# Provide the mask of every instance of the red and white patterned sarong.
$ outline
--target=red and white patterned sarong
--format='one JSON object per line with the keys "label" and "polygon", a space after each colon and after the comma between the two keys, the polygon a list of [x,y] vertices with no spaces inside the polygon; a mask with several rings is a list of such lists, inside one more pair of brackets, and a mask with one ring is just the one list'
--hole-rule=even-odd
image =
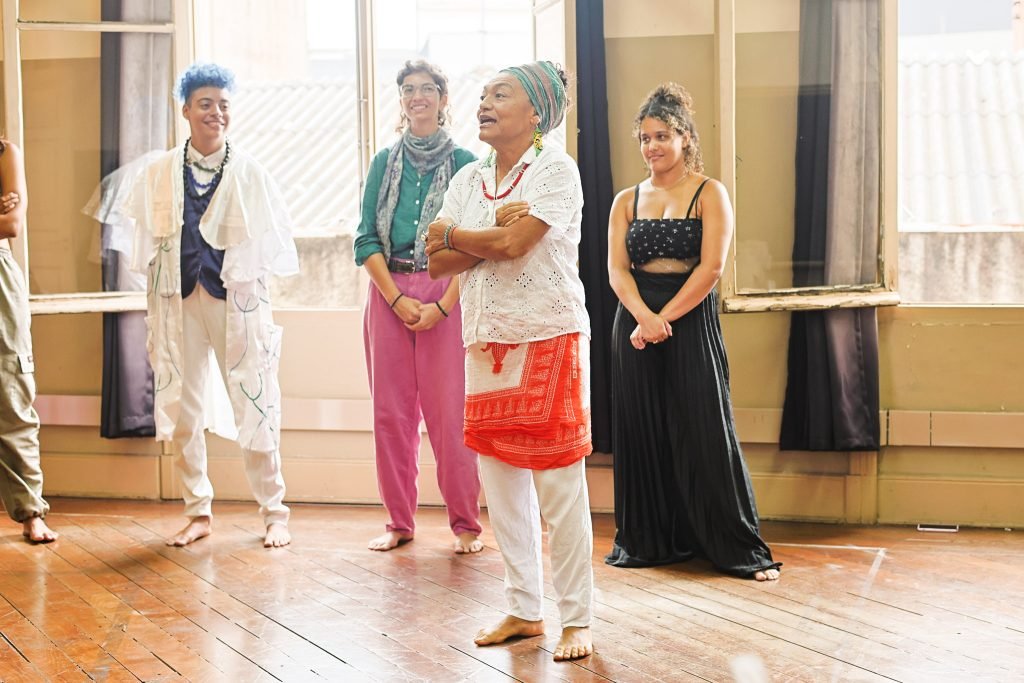
{"label": "red and white patterned sarong", "polygon": [[479,343],[469,346],[466,357],[465,444],[476,452],[493,457],[513,466],[531,469],[550,469],[568,466],[592,451],[591,438],[589,367],[589,343],[578,332],[549,339],[519,344]]}

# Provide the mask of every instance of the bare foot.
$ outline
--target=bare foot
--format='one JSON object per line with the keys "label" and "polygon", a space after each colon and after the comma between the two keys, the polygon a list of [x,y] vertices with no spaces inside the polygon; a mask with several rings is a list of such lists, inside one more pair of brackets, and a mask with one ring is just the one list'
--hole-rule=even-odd
{"label": "bare foot", "polygon": [[273,547],[282,547],[290,544],[291,540],[290,533],[286,524],[282,522],[273,522],[267,528],[267,533],[265,537],[263,545],[268,548]]}
{"label": "bare foot", "polygon": [[591,632],[589,627],[564,627],[560,640],[554,652],[553,657],[555,661],[563,661],[579,659],[593,654],[593,648]]}
{"label": "bare foot", "polygon": [[207,536],[212,532],[212,522],[210,516],[197,516],[190,521],[184,528],[175,535],[166,541],[167,546],[183,547],[191,543]]}
{"label": "bare foot", "polygon": [[780,576],[780,571],[776,568],[768,568],[770,569],[756,571],[753,575],[753,578],[757,581],[771,581],[778,580]]}
{"label": "bare foot", "polygon": [[413,540],[413,535],[394,531],[390,531],[370,540],[368,547],[369,549],[377,551],[388,551],[408,542]]}
{"label": "bare foot", "polygon": [[457,535],[454,545],[454,552],[457,554],[470,554],[479,552],[485,547],[475,534],[465,532]]}
{"label": "bare foot", "polygon": [[41,517],[32,517],[27,519],[23,523],[23,536],[33,543],[48,543],[57,539],[60,535],[49,528]]}
{"label": "bare foot", "polygon": [[501,643],[513,638],[522,638],[543,635],[544,631],[544,625],[542,620],[534,621],[529,621],[509,615],[493,627],[481,629],[474,639],[474,643],[479,646],[483,646]]}

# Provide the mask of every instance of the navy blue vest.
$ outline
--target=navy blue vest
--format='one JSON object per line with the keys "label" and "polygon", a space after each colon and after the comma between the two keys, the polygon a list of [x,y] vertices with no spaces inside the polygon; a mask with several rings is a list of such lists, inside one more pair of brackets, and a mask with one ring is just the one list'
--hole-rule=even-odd
{"label": "navy blue vest", "polygon": [[185,190],[181,247],[181,280],[182,298],[188,297],[194,290],[198,281],[211,296],[222,300],[226,300],[226,291],[221,278],[225,250],[212,248],[202,236],[199,230],[199,224],[219,184],[222,174],[216,175],[207,191],[200,196],[190,184],[191,174],[186,166],[184,173]]}

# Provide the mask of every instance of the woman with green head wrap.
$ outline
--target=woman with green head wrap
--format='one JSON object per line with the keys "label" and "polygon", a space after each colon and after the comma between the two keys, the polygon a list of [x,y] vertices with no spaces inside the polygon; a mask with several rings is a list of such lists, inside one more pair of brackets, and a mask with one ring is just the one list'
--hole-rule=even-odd
{"label": "woman with green head wrap", "polygon": [[553,655],[556,660],[584,658],[593,652],[590,630],[593,583],[591,560],[593,541],[583,458],[591,452],[589,389],[589,321],[577,268],[583,200],[579,172],[573,158],[545,143],[545,135],[562,123],[568,103],[565,74],[551,62],[534,62],[503,70],[484,87],[478,112],[480,139],[491,145],[493,152],[484,160],[468,164],[453,177],[438,218],[429,228],[426,246],[432,278],[459,274],[466,362],[465,442],[478,453],[491,524],[505,561],[508,616],[496,625],[482,630],[474,641],[479,645],[497,644],[510,638],[542,635],[543,594],[541,516],[547,521],[562,635]]}

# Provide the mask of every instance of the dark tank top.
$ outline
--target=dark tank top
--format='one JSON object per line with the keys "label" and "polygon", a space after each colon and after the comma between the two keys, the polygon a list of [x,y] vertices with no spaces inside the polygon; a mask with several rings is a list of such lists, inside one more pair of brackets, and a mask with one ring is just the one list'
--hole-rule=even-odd
{"label": "dark tank top", "polygon": [[702,244],[702,219],[690,216],[708,179],[705,179],[699,186],[690,202],[685,218],[659,218],[643,219],[635,217],[640,191],[639,185],[636,186],[634,202],[633,217],[627,229],[626,242],[627,252],[633,265],[642,265],[652,260],[662,258],[683,260],[699,258]]}

